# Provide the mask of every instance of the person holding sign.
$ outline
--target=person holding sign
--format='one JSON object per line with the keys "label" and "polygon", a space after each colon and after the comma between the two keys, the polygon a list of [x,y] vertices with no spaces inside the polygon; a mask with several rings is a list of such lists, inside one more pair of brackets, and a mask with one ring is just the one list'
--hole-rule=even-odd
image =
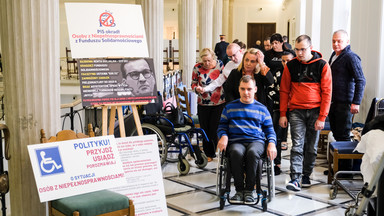
{"label": "person holding sign", "polygon": [[152,96],[156,95],[156,82],[154,73],[152,72],[148,63],[145,59],[135,59],[121,65],[121,69],[123,77],[123,83],[127,84],[131,92],[131,96]]}

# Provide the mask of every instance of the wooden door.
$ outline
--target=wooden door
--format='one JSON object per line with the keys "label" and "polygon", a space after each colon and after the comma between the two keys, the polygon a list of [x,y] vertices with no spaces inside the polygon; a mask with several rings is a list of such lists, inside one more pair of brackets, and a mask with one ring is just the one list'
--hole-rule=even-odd
{"label": "wooden door", "polygon": [[274,33],[276,33],[276,23],[248,23],[247,26],[247,48],[253,47],[258,39],[259,40],[260,40],[262,44],[264,39],[271,36]]}

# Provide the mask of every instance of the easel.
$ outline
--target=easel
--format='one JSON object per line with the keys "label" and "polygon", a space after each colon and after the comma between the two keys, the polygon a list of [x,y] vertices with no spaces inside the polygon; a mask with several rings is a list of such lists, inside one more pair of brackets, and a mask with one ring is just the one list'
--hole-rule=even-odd
{"label": "easel", "polygon": [[114,133],[114,123],[116,111],[117,109],[120,134],[121,137],[126,137],[122,107],[122,106],[126,106],[130,105],[131,106],[137,130],[138,135],[141,136],[143,135],[140,119],[137,108],[137,105],[145,105],[149,103],[147,102],[136,102],[134,103],[130,103],[108,104],[98,105],[94,107],[102,107],[102,136],[106,136],[107,134],[108,116],[108,108],[111,107],[110,117],[109,122],[109,133],[108,135],[113,135]]}

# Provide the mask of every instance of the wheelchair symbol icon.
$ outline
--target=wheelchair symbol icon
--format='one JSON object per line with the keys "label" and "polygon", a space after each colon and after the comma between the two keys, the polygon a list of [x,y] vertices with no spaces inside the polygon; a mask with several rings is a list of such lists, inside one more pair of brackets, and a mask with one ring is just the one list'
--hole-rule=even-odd
{"label": "wheelchair symbol icon", "polygon": [[64,170],[60,154],[59,149],[58,147],[53,147],[51,148],[47,148],[36,150],[36,154],[38,162],[39,167],[41,172],[42,177],[43,176],[61,173],[64,173]]}
{"label": "wheelchair symbol icon", "polygon": [[[45,151],[41,151],[40,153],[41,159],[40,166],[42,170],[46,173],[50,173],[54,171],[55,169],[59,169],[63,166],[60,164],[61,165],[57,165],[57,164],[54,160],[53,161],[51,157],[45,158],[46,154]],[[46,169],[44,165],[48,165],[46,164],[52,164],[51,168],[50,169]]]}

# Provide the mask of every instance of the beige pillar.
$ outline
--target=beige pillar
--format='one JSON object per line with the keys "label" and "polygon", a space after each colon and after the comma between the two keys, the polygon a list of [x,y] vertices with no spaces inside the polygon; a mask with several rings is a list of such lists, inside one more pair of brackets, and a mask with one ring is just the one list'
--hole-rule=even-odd
{"label": "beige pillar", "polygon": [[197,36],[196,32],[197,24],[196,22],[197,4],[196,0],[178,0],[179,8],[179,40],[180,54],[179,52],[180,60],[180,67],[183,71],[182,76],[183,83],[189,88],[191,83],[192,77],[192,72],[193,68],[196,63],[196,41],[197,43],[196,36]]}
{"label": "beige pillar", "polygon": [[156,75],[156,79],[157,87],[158,91],[163,92],[163,34],[164,12],[164,0],[141,0],[143,14],[147,40],[148,45],[149,57],[153,58]]}
{"label": "beige pillar", "polygon": [[361,0],[353,0],[351,6],[351,26],[350,39],[351,49],[360,56],[364,73],[366,80],[366,85],[364,95],[360,109],[360,113],[354,117],[354,121],[356,121],[364,123],[371,104],[372,99],[375,97],[384,98],[384,61],[383,63],[384,55],[384,7],[384,2],[381,0],[372,0],[367,3],[367,1]]}
{"label": "beige pillar", "polygon": [[215,48],[213,47],[212,46],[212,37],[213,17],[213,0],[201,0],[200,3],[200,7],[199,32],[200,30],[199,37],[199,50],[203,49],[204,48]]}
{"label": "beige pillar", "polygon": [[39,143],[41,127],[46,130],[47,135],[54,135],[60,128],[60,98],[59,31],[59,0],[13,0],[11,1],[0,1],[0,26],[2,49],[2,58],[4,66],[5,120],[10,130],[10,150],[11,158],[9,162],[11,215],[19,216],[23,215],[36,216],[46,215],[45,203],[40,203],[27,149],[27,145]]}
{"label": "beige pillar", "polygon": [[212,30],[213,28],[212,43],[213,41],[212,46],[214,49],[216,42],[217,44],[220,40],[219,35],[224,34],[223,31],[223,18],[222,20],[223,14],[223,0],[214,0],[213,13],[213,23]]}

